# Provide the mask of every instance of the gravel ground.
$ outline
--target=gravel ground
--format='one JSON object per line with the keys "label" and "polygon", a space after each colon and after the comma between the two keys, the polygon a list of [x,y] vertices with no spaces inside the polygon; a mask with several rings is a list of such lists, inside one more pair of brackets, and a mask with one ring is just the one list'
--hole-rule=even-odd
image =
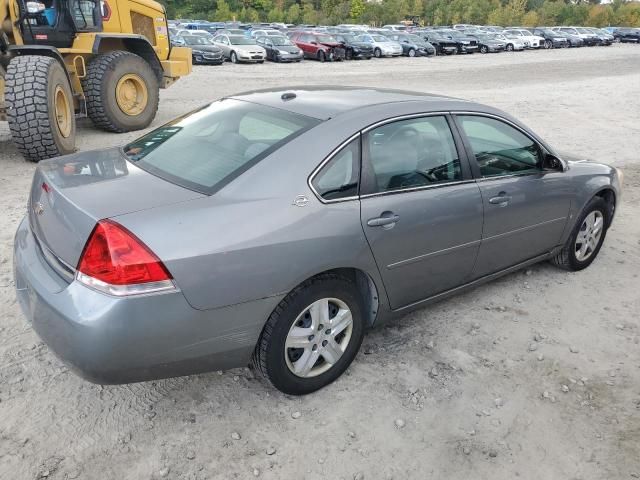
{"label": "gravel ground", "polygon": [[[155,126],[207,101],[238,91],[279,85],[312,84],[370,85],[428,91],[472,99],[501,107],[526,122],[559,149],[616,164],[625,170],[624,200],[597,261],[582,273],[569,273],[541,264],[407,316],[368,335],[359,356],[344,377],[326,389],[303,398],[288,397],[265,386],[246,369],[122,386],[95,386],[76,377],[48,351],[24,321],[14,298],[11,267],[13,233],[23,213],[34,165],[24,162],[9,141],[7,124],[0,124],[0,399],[0,479],[229,479],[233,478],[378,479],[472,478],[613,479],[640,478],[640,124],[640,45],[617,45],[610,47],[421,59],[393,59],[331,64],[275,65],[196,67],[193,74],[163,93]],[[123,143],[137,135],[100,133],[83,120],[78,133],[81,150]]]}

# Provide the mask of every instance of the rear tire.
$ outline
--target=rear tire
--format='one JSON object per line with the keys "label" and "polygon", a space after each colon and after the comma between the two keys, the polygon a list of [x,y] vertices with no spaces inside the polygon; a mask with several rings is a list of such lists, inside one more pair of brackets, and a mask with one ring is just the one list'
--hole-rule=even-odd
{"label": "rear tire", "polygon": [[[329,384],[341,376],[356,356],[364,335],[364,325],[362,302],[358,289],[352,280],[333,274],[323,274],[309,280],[296,288],[283,299],[270,316],[265,325],[253,355],[252,364],[256,370],[277,389],[287,394],[302,395],[313,392]],[[351,315],[351,325],[341,330],[344,336],[337,335],[332,339],[344,349],[335,362],[327,362],[324,347],[323,334],[334,328],[332,320],[338,318],[337,312],[331,320],[331,310],[326,318],[328,324],[318,325],[309,308],[321,299],[342,302],[341,309],[346,307]],[[295,326],[311,330],[316,335],[295,337],[307,342],[307,347],[302,353],[303,348],[287,347],[287,340],[292,338],[290,334]],[[311,370],[295,373],[298,361],[315,351],[315,356],[309,363]],[[335,304],[330,304],[336,311]]]}
{"label": "rear tire", "polygon": [[[597,197],[593,197],[578,218],[570,235],[562,249],[551,261],[555,265],[560,268],[571,271],[578,271],[588,267],[596,258],[604,241],[609,224],[611,220],[611,210],[603,198]],[[577,236],[582,235],[590,229],[585,227],[586,218],[591,215],[602,218],[603,222],[601,226],[601,231],[596,243],[592,245],[591,253],[585,258],[579,258],[576,252],[578,244],[581,244]]]}
{"label": "rear tire", "polygon": [[65,70],[58,60],[52,57],[32,55],[14,57],[10,62],[5,77],[5,96],[8,121],[13,140],[20,153],[28,160],[35,162],[75,151],[75,137],[76,127],[72,93]]}
{"label": "rear tire", "polygon": [[159,93],[159,87],[157,79],[150,65],[141,57],[132,53],[123,51],[113,51],[108,53],[98,55],[89,63],[86,76],[82,82],[87,104],[87,112],[96,127],[109,131],[119,133],[143,129],[150,125],[154,118],[158,109]]}

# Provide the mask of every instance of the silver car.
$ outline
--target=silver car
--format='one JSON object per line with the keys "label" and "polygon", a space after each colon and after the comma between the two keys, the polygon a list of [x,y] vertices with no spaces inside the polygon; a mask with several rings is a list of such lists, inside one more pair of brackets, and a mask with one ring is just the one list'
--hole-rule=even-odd
{"label": "silver car", "polygon": [[290,394],[305,394],[321,388],[339,377],[355,358],[367,328],[534,263],[549,260],[566,270],[581,270],[595,261],[621,196],[622,173],[604,164],[561,159],[546,142],[507,113],[471,102],[426,94],[371,89],[319,87],[250,92],[222,99],[171,122],[121,148],[80,153],[40,163],[35,172],[27,214],[16,232],[14,257],[17,298],[29,322],[50,348],[84,378],[101,383],[122,383],[251,365],[277,388]]}
{"label": "silver car", "polygon": [[222,49],[224,57],[234,63],[264,63],[266,56],[266,51],[256,43],[256,39],[244,36],[221,34],[213,37],[213,44]]}
{"label": "silver car", "polygon": [[366,43],[371,46],[373,50],[374,56],[378,58],[383,57],[394,57],[402,55],[403,50],[401,44],[383,35],[375,34],[365,34],[355,37],[358,42]]}

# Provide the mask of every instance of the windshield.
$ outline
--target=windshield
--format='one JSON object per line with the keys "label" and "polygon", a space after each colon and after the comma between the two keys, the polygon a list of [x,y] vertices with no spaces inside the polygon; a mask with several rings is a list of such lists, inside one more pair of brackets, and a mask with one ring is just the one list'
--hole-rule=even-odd
{"label": "windshield", "polygon": [[372,35],[371,38],[376,42],[388,42],[390,41],[387,37],[380,35]]}
{"label": "windshield", "polygon": [[242,36],[230,36],[229,39],[231,44],[234,45],[254,45],[255,41],[252,39]]}
{"label": "windshield", "polygon": [[205,45],[209,44],[205,38],[204,37],[194,36],[182,36],[183,40],[189,45]]}
{"label": "windshield", "polygon": [[341,34],[340,37],[343,41],[348,42],[354,42],[356,39],[354,35],[346,34]]}
{"label": "windshield", "polygon": [[286,37],[279,36],[277,37],[273,36],[275,37],[270,38],[274,46],[291,46],[293,45],[291,41]]}
{"label": "windshield", "polygon": [[419,36],[415,35],[406,35],[406,38],[414,42],[421,42],[423,41]]}
{"label": "windshield", "polygon": [[212,194],[253,165],[306,130],[318,124],[319,120],[289,112],[284,110],[232,99],[224,99],[177,119],[138,139],[124,147],[124,154],[141,168],[168,181],[199,192]]}
{"label": "windshield", "polygon": [[583,28],[579,28],[576,30],[580,33],[584,34],[588,34],[593,33],[588,30],[589,29]]}
{"label": "windshield", "polygon": [[316,41],[320,42],[321,43],[337,43],[337,41],[333,36],[327,35],[316,35]]}

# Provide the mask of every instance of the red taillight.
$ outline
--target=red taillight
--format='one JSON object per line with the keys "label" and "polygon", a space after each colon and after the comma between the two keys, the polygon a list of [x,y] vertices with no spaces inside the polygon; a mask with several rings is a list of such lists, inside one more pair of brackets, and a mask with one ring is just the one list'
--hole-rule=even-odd
{"label": "red taillight", "polygon": [[[88,276],[92,286],[96,286],[94,280],[112,286],[126,286],[142,284],[154,284],[171,282],[172,277],[158,257],[132,233],[118,223],[108,220],[102,220],[97,223],[86,244],[77,267],[78,275],[84,279]],[[138,291],[134,293],[144,293]]]}

